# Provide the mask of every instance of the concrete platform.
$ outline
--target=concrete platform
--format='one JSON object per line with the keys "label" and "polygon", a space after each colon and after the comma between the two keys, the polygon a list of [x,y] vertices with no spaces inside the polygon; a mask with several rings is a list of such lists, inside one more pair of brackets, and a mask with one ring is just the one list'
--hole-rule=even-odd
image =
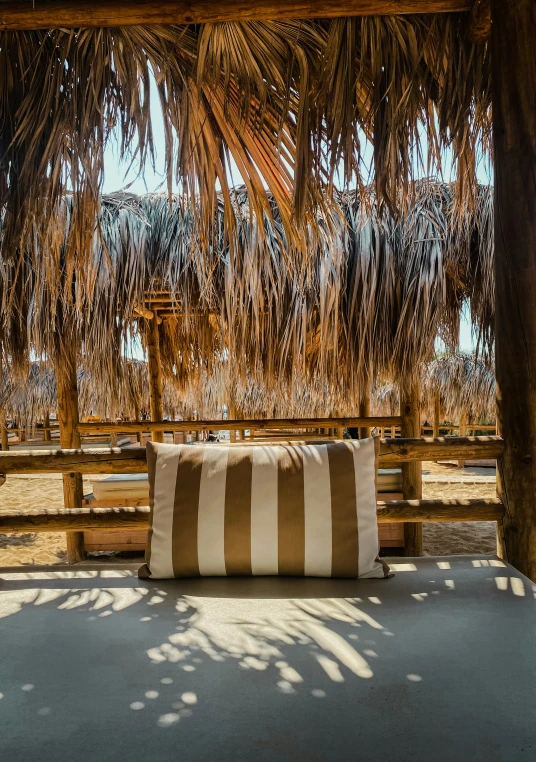
{"label": "concrete platform", "polygon": [[323,761],[382,759],[386,762],[456,762],[532,760],[536,758],[536,603],[533,583],[490,556],[401,559],[392,563],[397,576],[388,580],[212,579],[170,582],[140,581],[130,569],[100,565],[35,570],[0,570],[0,758],[9,762],[147,762],[214,760]]}

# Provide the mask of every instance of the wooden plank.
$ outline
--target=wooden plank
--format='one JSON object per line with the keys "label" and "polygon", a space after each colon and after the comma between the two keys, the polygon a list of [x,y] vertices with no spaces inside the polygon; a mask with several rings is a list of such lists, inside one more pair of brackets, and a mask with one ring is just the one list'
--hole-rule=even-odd
{"label": "wooden plank", "polygon": [[[400,410],[402,418],[401,431],[401,436],[407,438],[419,437],[421,431],[420,422],[420,385],[418,379],[400,385]],[[413,461],[402,464],[402,487],[403,497],[407,500],[422,499],[422,461]],[[405,540],[404,545],[406,556],[413,557],[422,555],[423,543],[422,524],[412,523],[405,524],[404,531]]]}
{"label": "wooden plank", "polygon": [[362,426],[375,427],[385,426],[389,427],[401,425],[401,416],[379,416],[359,417],[317,418],[276,419],[244,419],[184,421],[164,421],[155,419],[151,421],[133,421],[117,423],[105,422],[80,423],[78,427],[79,431],[87,433],[110,433],[115,431],[123,433],[135,433],[149,430],[166,432],[179,431],[200,431],[205,429],[218,430],[243,430],[290,429],[294,428],[305,429],[327,428],[337,426],[345,428]]}
{"label": "wooden plank", "polygon": [[[37,473],[67,473],[75,469],[79,472],[85,474],[146,473],[146,453],[144,448],[134,447],[126,450],[114,449],[76,450],[0,452],[0,473],[22,474]],[[396,467],[403,463],[415,460],[433,460],[455,458],[463,456],[476,459],[487,458],[499,458],[503,450],[503,440],[499,437],[434,438],[382,440],[380,450],[380,467]],[[215,443],[208,446],[223,446]],[[253,442],[247,445],[255,446]]]}
{"label": "wooden plank", "polygon": [[495,318],[498,427],[505,441],[503,460],[498,465],[498,492],[507,507],[501,552],[521,572],[536,583],[536,380],[535,359],[536,337],[536,115],[536,2],[532,0],[492,0],[491,48],[493,113],[495,246],[495,285],[496,303]]}
{"label": "wooden plank", "polygon": [[[96,508],[32,510],[24,513],[7,511],[0,514],[0,534],[31,532],[47,532],[113,530],[144,530],[148,528],[149,508],[143,507],[126,507],[124,508]],[[378,522],[445,522],[496,521],[501,520],[504,514],[504,506],[499,499],[468,499],[464,500],[427,500],[378,502]]]}
{"label": "wooden plank", "polygon": [[[148,357],[148,371],[150,395],[150,411],[152,421],[161,421],[163,417],[163,392],[162,369],[159,332],[158,321],[155,319],[148,321],[146,334]],[[164,429],[151,426],[152,439],[156,442],[164,443]]]}
{"label": "wooden plank", "polygon": [[266,0],[198,0],[193,2],[185,0],[96,0],[87,3],[80,0],[51,0],[44,2],[37,0],[19,0],[15,2],[1,2],[0,19],[0,31],[15,31],[72,27],[106,27],[136,25],[210,23],[214,22],[325,17],[457,12],[470,10],[473,0],[281,0],[277,2]]}
{"label": "wooden plank", "polygon": [[85,550],[92,552],[99,551],[135,551],[140,553],[144,553],[147,544],[148,534],[147,530],[116,531],[102,530],[90,531],[84,533]]}

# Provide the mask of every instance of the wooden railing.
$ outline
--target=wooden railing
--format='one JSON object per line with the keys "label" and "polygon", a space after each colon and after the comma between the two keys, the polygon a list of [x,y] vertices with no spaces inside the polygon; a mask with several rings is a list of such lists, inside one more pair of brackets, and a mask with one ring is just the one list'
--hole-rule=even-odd
{"label": "wooden railing", "polygon": [[[147,470],[145,448],[122,449],[110,448],[90,450],[47,450],[28,452],[0,452],[0,472],[17,474],[54,473],[112,474],[123,473],[142,473]],[[380,467],[396,466],[402,463],[449,458],[483,459],[500,457],[503,450],[503,441],[499,436],[485,437],[424,438],[410,439],[382,440],[380,448]]]}
{"label": "wooden railing", "polygon": [[[0,471],[9,474],[62,473],[104,474],[146,472],[146,449],[125,449],[111,448],[106,450],[68,450],[0,453]],[[49,510],[34,510],[23,513],[7,512],[0,514],[0,533],[68,531],[144,529],[148,528],[148,509],[143,507],[129,508],[84,508]],[[472,499],[468,500],[402,500],[378,502],[378,522],[430,522],[501,521],[505,508],[499,500]],[[455,458],[499,458],[503,451],[503,439],[495,437],[467,437],[382,440],[380,450],[380,466],[391,466],[414,461]],[[353,423],[362,419],[350,419]]]}
{"label": "wooden railing", "polygon": [[242,419],[224,420],[220,419],[197,421],[148,421],[118,422],[101,422],[79,423],[77,427],[80,433],[136,433],[154,431],[160,432],[191,431],[261,430],[272,429],[306,429],[364,427],[383,427],[400,426],[402,420],[400,416],[376,416],[372,417],[347,417],[276,419]]}
{"label": "wooden railing", "polygon": [[[16,512],[4,512],[0,514],[0,533],[87,531],[96,530],[146,530],[149,526],[149,509],[145,507],[121,508],[83,508],[79,509],[33,510],[23,514]],[[378,523],[405,522],[443,522],[500,521],[504,514],[504,507],[498,499],[468,499],[466,500],[427,500],[378,502]]]}

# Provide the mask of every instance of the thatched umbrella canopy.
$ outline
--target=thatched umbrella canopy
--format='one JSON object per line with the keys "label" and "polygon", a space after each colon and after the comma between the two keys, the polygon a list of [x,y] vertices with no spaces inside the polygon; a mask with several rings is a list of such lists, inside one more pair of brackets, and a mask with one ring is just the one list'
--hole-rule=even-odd
{"label": "thatched umbrella canopy", "polygon": [[[211,377],[224,364],[227,388],[247,387],[253,377],[262,388],[280,391],[296,383],[323,390],[327,407],[332,391],[336,399],[353,403],[375,377],[405,377],[417,374],[419,366],[430,358],[438,332],[455,347],[462,302],[469,300],[474,321],[488,346],[492,339],[493,241],[490,235],[491,188],[479,186],[476,207],[466,207],[462,216],[456,203],[455,186],[424,180],[413,186],[414,203],[399,217],[379,213],[375,190],[341,194],[328,216],[318,218],[316,243],[300,268],[291,255],[276,205],[260,231],[250,213],[249,194],[238,190],[230,211],[220,197],[218,230],[211,248],[204,253],[193,221],[196,213],[178,197],[115,194],[101,199],[101,215],[94,230],[91,262],[67,261],[67,241],[71,233],[73,196],[64,199],[55,237],[47,249],[38,233],[17,262],[4,261],[0,287],[4,349],[15,371],[25,366],[32,351],[39,356],[61,356],[57,343],[75,334],[86,371],[109,378],[116,400],[125,382],[115,358],[124,355],[136,334],[145,342],[146,320],[140,316],[140,305],[151,308],[151,295],[168,294],[169,300],[159,332],[164,372],[183,390],[187,379]],[[228,245],[223,218],[232,213],[239,221],[233,246]]]}
{"label": "thatched umbrella canopy", "polygon": [[435,395],[439,393],[442,413],[450,420],[458,422],[462,419],[466,421],[486,423],[495,421],[495,394],[496,390],[495,373],[493,360],[486,362],[481,357],[471,353],[459,352],[438,357],[426,367],[423,382],[423,408],[431,421]]}
{"label": "thatched umbrella canopy", "polygon": [[[476,38],[469,12],[420,15],[155,26],[4,32],[0,34],[0,69],[3,84],[0,105],[0,207],[5,210],[4,249],[16,261],[23,241],[37,223],[45,240],[55,237],[56,221],[65,191],[71,189],[75,199],[68,243],[69,259],[91,256],[91,242],[102,180],[105,146],[117,137],[120,155],[134,158],[141,168],[154,157],[151,115],[156,94],[164,124],[164,155],[169,189],[175,179],[182,195],[199,210],[195,220],[205,250],[210,249],[218,191],[222,193],[227,208],[232,199],[230,160],[249,191],[252,212],[258,220],[271,213],[271,198],[275,199],[287,240],[294,249],[309,249],[319,210],[330,200],[334,187],[364,187],[369,177],[367,141],[372,140],[375,181],[380,200],[395,209],[399,188],[407,197],[415,171],[440,168],[443,148],[452,149],[461,192],[471,192],[477,154],[488,149],[490,129],[490,73],[488,43]],[[230,241],[236,229],[236,218],[228,213],[223,222]]]}

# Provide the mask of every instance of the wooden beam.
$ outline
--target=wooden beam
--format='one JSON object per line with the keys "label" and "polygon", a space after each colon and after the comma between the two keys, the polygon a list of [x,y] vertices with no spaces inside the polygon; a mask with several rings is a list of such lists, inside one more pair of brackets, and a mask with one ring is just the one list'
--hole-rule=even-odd
{"label": "wooden beam", "polygon": [[419,522],[457,522],[480,521],[501,521],[504,515],[504,506],[499,499],[462,499],[440,500],[402,500],[382,502],[378,501],[378,519],[379,523],[388,522],[421,523]]}
{"label": "wooden beam", "polygon": [[[152,421],[161,421],[163,417],[163,390],[161,358],[159,333],[157,319],[148,321],[147,330],[148,367],[150,398],[150,411]],[[152,439],[156,442],[164,442],[164,429],[160,428],[151,427]]]}
{"label": "wooden beam", "polygon": [[219,430],[226,430],[233,429],[237,430],[252,429],[258,430],[273,429],[306,429],[327,428],[335,426],[346,427],[368,426],[372,427],[400,425],[402,419],[398,416],[379,416],[366,418],[360,417],[284,419],[224,419],[196,421],[167,421],[123,422],[119,423],[103,422],[81,423],[78,428],[80,432],[89,433],[109,433],[113,431],[118,431],[122,433],[133,433],[152,429],[160,431],[193,431],[206,429]]}
{"label": "wooden beam", "polygon": [[2,451],[8,451],[9,449],[8,431],[6,425],[6,417],[3,409],[0,413],[0,437],[1,447]]}
{"label": "wooden beam", "polygon": [[7,453],[0,453],[0,473],[6,472],[20,474],[41,473],[70,473],[75,470],[83,474],[91,474],[142,473],[147,471],[146,455],[145,448],[135,448],[129,449],[100,449],[88,450],[72,449],[32,451],[11,451]]}
{"label": "wooden beam", "polygon": [[473,0],[278,0],[224,0],[181,0],[94,0],[87,2],[80,0],[19,0],[15,2],[1,2],[0,7],[0,31],[17,31],[41,29],[141,25],[192,24],[232,21],[257,21],[274,19],[317,18],[356,16],[454,12],[467,11],[472,8]]}
{"label": "wooden beam", "polygon": [[500,437],[492,436],[486,437],[449,437],[429,438],[425,437],[408,439],[406,438],[382,440],[380,452],[380,464],[387,462],[394,464],[416,461],[446,459],[457,459],[461,457],[468,459],[487,459],[500,458],[503,450],[504,444]]}
{"label": "wooden beam", "polygon": [[498,469],[498,492],[506,507],[503,552],[517,569],[536,582],[536,244],[536,2],[532,0],[493,0],[491,42],[494,158],[495,274],[496,311],[495,316],[498,428],[504,439],[504,455]]}
{"label": "wooden beam", "polygon": [[[86,474],[141,473],[147,470],[145,449],[135,447],[127,449],[102,449],[86,450],[18,451],[0,452],[0,473],[24,474],[37,473],[68,473],[74,470]],[[461,455],[469,459],[500,458],[503,448],[503,440],[498,437],[469,437],[462,439],[455,437],[435,439],[429,438],[412,439],[382,440],[380,450],[380,466],[384,468],[388,464],[395,467],[401,464],[414,461],[456,458]],[[223,445],[214,443],[206,446],[217,447]],[[254,442],[247,442],[248,446],[256,446]]]}
{"label": "wooden beam", "polygon": [[[9,451],[9,444],[6,418],[5,411],[2,409],[0,412],[0,442],[2,451]],[[3,359],[3,346],[0,346],[0,380],[3,385],[4,366]]]}
{"label": "wooden beam", "polygon": [[[77,355],[75,342],[71,341],[56,349],[55,364],[58,405],[57,409],[60,431],[60,446],[64,449],[81,449],[81,442],[80,433],[77,428],[79,421],[77,377]],[[83,478],[80,472],[63,472],[64,504],[66,508],[81,508],[83,499]],[[67,532],[67,554],[69,563],[77,563],[85,558],[83,532]]]}
{"label": "wooden beam", "polygon": [[[400,411],[402,419],[401,428],[401,438],[414,438],[420,436],[420,385],[417,379],[409,383],[401,383],[400,388]],[[402,464],[402,487],[403,497],[407,500],[422,499],[422,462],[413,462]],[[406,556],[414,557],[422,555],[423,541],[422,524],[409,523],[404,526],[404,551]]]}
{"label": "wooden beam", "polygon": [[[0,513],[0,534],[74,531],[78,532],[96,530],[143,530],[149,528],[149,507],[124,507],[122,508],[83,508],[74,510],[66,509],[50,509],[34,510],[23,513],[10,511]],[[378,523],[403,522],[420,522],[424,521],[437,522],[501,521],[505,508],[499,500],[427,500],[378,502]]]}
{"label": "wooden beam", "polygon": [[155,316],[153,311],[147,308],[143,305],[135,305],[133,309],[135,316],[142,317],[148,320],[153,320]]}

